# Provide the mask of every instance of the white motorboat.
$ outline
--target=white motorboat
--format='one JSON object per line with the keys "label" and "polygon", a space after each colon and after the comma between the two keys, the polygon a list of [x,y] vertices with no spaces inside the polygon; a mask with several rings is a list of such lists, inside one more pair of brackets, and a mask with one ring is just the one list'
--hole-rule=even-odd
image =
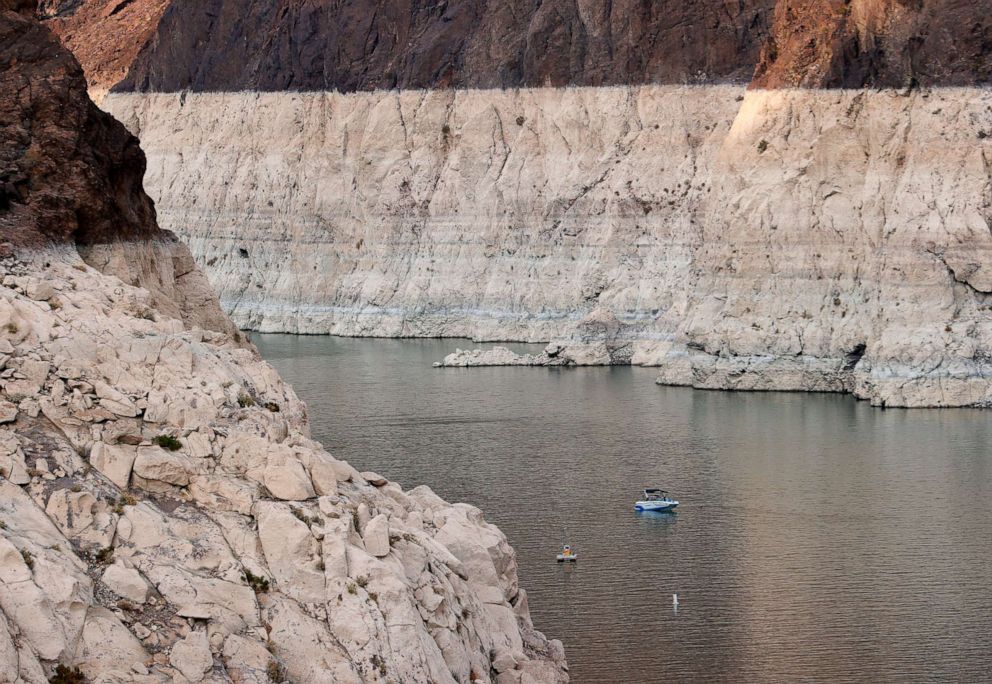
{"label": "white motorboat", "polygon": [[635,510],[639,511],[660,512],[670,512],[679,505],[679,502],[671,497],[667,491],[657,488],[644,488],[644,499],[635,503]]}
{"label": "white motorboat", "polygon": [[576,562],[578,557],[576,552],[572,549],[570,545],[564,544],[561,552],[557,554],[557,562]]}

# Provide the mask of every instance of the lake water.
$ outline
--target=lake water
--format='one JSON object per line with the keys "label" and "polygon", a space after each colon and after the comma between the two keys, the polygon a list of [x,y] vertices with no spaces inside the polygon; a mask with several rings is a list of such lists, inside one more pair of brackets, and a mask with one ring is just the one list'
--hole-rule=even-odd
{"label": "lake water", "polygon": [[[309,405],[314,437],[361,469],[372,469],[408,487],[426,483],[447,500],[477,504],[506,533],[519,555],[519,572],[537,628],[564,642],[574,682],[723,681],[839,682],[992,681],[992,413],[974,410],[879,410],[844,396],[707,392],[656,386],[651,369],[626,368],[546,369],[435,369],[430,366],[460,343],[452,340],[366,340],[257,334],[258,348]],[[676,516],[634,514],[632,504],[643,485],[672,488],[682,503]],[[561,567],[553,561],[564,526],[581,557],[575,567]],[[677,615],[673,613],[672,593],[681,598]]]}

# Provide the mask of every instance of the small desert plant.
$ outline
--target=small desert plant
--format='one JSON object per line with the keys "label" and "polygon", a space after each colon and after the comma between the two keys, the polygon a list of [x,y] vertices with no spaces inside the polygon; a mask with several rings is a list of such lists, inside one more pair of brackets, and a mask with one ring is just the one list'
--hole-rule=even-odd
{"label": "small desert plant", "polygon": [[85,684],[86,678],[78,667],[72,669],[60,663],[56,668],[55,672],[49,680],[49,684]]}
{"label": "small desert plant", "polygon": [[356,578],[356,582],[358,586],[363,588],[367,587],[370,579],[367,575],[363,575]]}
{"label": "small desert plant", "polygon": [[255,405],[255,401],[250,395],[246,393],[241,393],[238,398],[238,403],[241,408],[251,407]]}
{"label": "small desert plant", "polygon": [[525,117],[523,116],[519,116],[516,118],[516,122],[517,126],[521,126],[523,125],[525,121]]}
{"label": "small desert plant", "polygon": [[8,333],[12,334],[16,334],[19,332],[19,328],[17,324],[13,322],[11,322],[6,325],[6,329]]}
{"label": "small desert plant", "polygon": [[34,557],[30,552],[26,550],[22,550],[21,553],[22,559],[29,569],[34,569]]}
{"label": "small desert plant", "polygon": [[125,494],[118,498],[113,508],[114,512],[121,516],[124,512],[124,506],[133,506],[137,504],[137,500],[131,494]]}
{"label": "small desert plant", "polygon": [[347,588],[348,593],[353,595],[356,594],[357,590],[356,585],[353,583],[348,583]]}
{"label": "small desert plant", "polygon": [[385,676],[387,671],[385,662],[383,658],[377,654],[373,654],[370,659],[371,664],[379,670],[380,676]]}
{"label": "small desert plant", "polygon": [[270,681],[278,684],[288,679],[288,675],[283,665],[273,658],[268,664],[266,672]]}
{"label": "small desert plant", "polygon": [[154,444],[164,449],[171,451],[178,451],[182,446],[182,442],[178,439],[171,435],[166,434],[162,434],[157,436],[152,440]]}
{"label": "small desert plant", "polygon": [[269,581],[266,578],[255,575],[247,569],[243,571],[245,579],[249,586],[257,593],[264,593],[268,592],[270,585]]}
{"label": "small desert plant", "polygon": [[769,148],[769,144],[766,140],[762,139],[757,146],[759,153],[765,152]]}
{"label": "small desert plant", "polygon": [[53,297],[48,300],[49,305],[52,310],[58,310],[62,308],[62,304],[61,300],[57,297]]}
{"label": "small desert plant", "polygon": [[106,547],[101,549],[94,554],[94,558],[96,562],[102,565],[108,565],[112,563],[114,559],[114,551],[113,547]]}
{"label": "small desert plant", "polygon": [[82,491],[82,486],[78,484],[74,484],[70,487],[70,491],[73,493],[78,493]]}
{"label": "small desert plant", "polygon": [[265,402],[264,406],[267,410],[274,413],[278,413],[281,409],[278,403],[269,401],[271,402]]}

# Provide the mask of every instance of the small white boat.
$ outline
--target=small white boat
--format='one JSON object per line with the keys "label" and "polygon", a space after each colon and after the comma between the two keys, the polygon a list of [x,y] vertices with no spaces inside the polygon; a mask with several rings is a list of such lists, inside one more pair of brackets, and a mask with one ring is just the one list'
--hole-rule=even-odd
{"label": "small white boat", "polygon": [[557,554],[557,562],[563,563],[564,562],[576,562],[578,557],[576,552],[572,549],[570,545],[564,544],[561,552]]}
{"label": "small white boat", "polygon": [[668,492],[664,490],[656,488],[645,488],[644,493],[644,499],[635,503],[635,510],[639,511],[660,512],[670,512],[679,505],[679,502],[670,497]]}

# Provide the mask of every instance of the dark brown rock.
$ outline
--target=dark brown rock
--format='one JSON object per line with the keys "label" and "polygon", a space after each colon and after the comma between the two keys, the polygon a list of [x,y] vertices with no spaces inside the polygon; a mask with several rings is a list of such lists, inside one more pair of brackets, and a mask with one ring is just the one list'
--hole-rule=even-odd
{"label": "dark brown rock", "polygon": [[384,88],[463,88],[664,83],[748,82],[755,74],[754,87],[903,87],[913,85],[977,85],[992,82],[992,0],[571,0],[270,0],[198,0],[44,0],[42,10],[85,66],[92,88],[142,91],[313,90],[351,91]]}
{"label": "dark brown rock", "polygon": [[[117,84],[119,90],[165,91],[288,90],[367,90],[380,88],[497,87],[748,81],[765,37],[775,0],[612,0],[461,0],[452,3],[429,0],[205,0],[182,2],[155,0],[135,0],[113,17],[107,11],[122,0],[87,0],[69,18],[56,21],[56,28],[85,65],[91,84],[101,88]],[[149,31],[149,21],[160,15],[162,19]]]}
{"label": "dark brown rock", "polygon": [[[24,3],[3,0],[5,9],[0,9],[0,240],[22,245],[74,242],[82,245],[167,235],[156,227],[153,204],[141,187],[146,161],[136,139],[117,121],[97,108],[89,99],[81,66],[50,31],[31,16],[33,7],[24,12]],[[20,5],[21,12],[12,11],[12,5]]]}

